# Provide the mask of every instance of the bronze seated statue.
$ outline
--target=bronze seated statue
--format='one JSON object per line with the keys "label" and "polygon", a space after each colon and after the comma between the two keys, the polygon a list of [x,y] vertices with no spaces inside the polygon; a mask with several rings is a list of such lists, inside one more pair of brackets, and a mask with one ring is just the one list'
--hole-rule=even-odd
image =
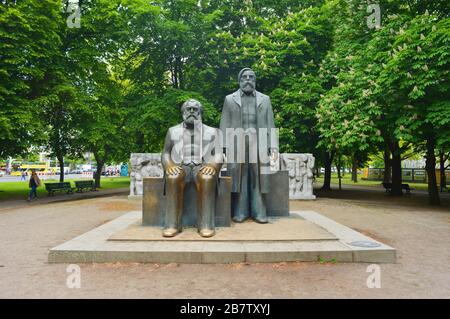
{"label": "bronze seated statue", "polygon": [[200,102],[191,99],[184,103],[181,109],[184,122],[169,129],[166,136],[164,148],[162,155],[162,164],[164,168],[165,193],[167,198],[163,233],[163,237],[173,237],[182,231],[183,198],[185,185],[193,182],[197,191],[197,205],[198,215],[197,226],[201,237],[212,237],[215,232],[215,215],[217,182],[223,160],[221,141],[218,130],[202,123],[202,106]]}

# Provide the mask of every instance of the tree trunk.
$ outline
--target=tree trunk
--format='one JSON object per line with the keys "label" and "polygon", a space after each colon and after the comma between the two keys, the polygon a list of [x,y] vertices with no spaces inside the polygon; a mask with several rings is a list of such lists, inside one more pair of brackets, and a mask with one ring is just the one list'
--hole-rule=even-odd
{"label": "tree trunk", "polygon": [[96,187],[99,188],[101,187],[101,175],[105,161],[106,156],[102,158],[101,159],[99,155],[95,150],[94,152],[94,156],[97,163],[96,173],[95,178],[94,177]]}
{"label": "tree trunk", "polygon": [[436,179],[436,168],[435,145],[435,141],[433,137],[428,137],[426,144],[427,151],[426,152],[426,168],[428,180],[428,185],[429,203],[432,205],[440,205],[440,201],[438,189]]}
{"label": "tree trunk", "polygon": [[59,180],[60,182],[64,182],[64,157],[59,155],[57,157],[59,164],[60,172],[60,176]]}
{"label": "tree trunk", "polygon": [[172,82],[173,88],[178,88],[177,70],[175,60],[174,58],[171,62],[171,66],[170,67],[172,75]]}
{"label": "tree trunk", "polygon": [[322,187],[321,190],[326,191],[331,191],[331,168],[334,155],[334,153],[332,152],[328,152],[326,151],[324,155],[324,165],[325,171],[324,178],[324,182]]}
{"label": "tree trunk", "polygon": [[446,183],[445,166],[445,155],[443,151],[441,151],[439,155],[440,165],[440,191],[443,192],[446,187]]}
{"label": "tree trunk", "polygon": [[181,57],[177,57],[178,73],[178,85],[180,89],[184,89],[183,80],[183,63]]}
{"label": "tree trunk", "polygon": [[102,171],[104,163],[97,161],[97,165],[95,179],[94,177],[96,187],[99,188],[101,187],[101,179]]}
{"label": "tree trunk", "polygon": [[178,79],[179,81],[178,74],[178,66],[176,62],[176,59],[175,61],[174,71],[175,83],[175,88],[179,89],[179,83]]}
{"label": "tree trunk", "polygon": [[143,152],[145,148],[145,137],[143,133],[141,132],[137,132],[136,135],[136,145],[137,149],[139,152]]}
{"label": "tree trunk", "polygon": [[317,179],[318,178],[320,177],[320,168],[319,167],[315,167]]}
{"label": "tree trunk", "polygon": [[336,169],[337,169],[339,185],[339,190],[342,190],[341,183],[341,155],[339,154],[338,156]]}
{"label": "tree trunk", "polygon": [[403,195],[402,188],[402,179],[401,156],[401,151],[397,141],[390,143],[390,148],[392,155],[391,167],[392,171],[392,182],[391,195],[395,196],[399,196]]}
{"label": "tree trunk", "polygon": [[383,182],[387,183],[391,182],[391,166],[390,151],[388,147],[386,147],[384,153],[384,175]]}
{"label": "tree trunk", "polygon": [[359,182],[358,181],[357,178],[358,162],[356,156],[356,154],[355,153],[352,159],[352,175],[351,180],[355,183]]}

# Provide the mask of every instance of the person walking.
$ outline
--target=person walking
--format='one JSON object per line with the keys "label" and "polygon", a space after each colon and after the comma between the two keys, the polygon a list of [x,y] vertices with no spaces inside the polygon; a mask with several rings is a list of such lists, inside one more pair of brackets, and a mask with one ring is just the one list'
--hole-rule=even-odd
{"label": "person walking", "polygon": [[26,180],[27,174],[27,172],[26,171],[22,171],[21,177],[21,181],[22,181]]}
{"label": "person walking", "polygon": [[35,199],[37,199],[37,189],[41,184],[41,182],[38,175],[37,175],[36,171],[32,171],[32,173],[29,182],[29,187],[30,189],[28,201],[30,201],[34,198]]}

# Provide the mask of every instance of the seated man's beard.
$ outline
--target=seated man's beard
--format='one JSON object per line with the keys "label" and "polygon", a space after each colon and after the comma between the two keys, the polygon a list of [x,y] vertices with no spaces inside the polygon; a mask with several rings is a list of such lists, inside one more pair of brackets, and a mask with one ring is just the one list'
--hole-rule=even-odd
{"label": "seated man's beard", "polygon": [[192,124],[192,125],[194,124],[196,120],[201,120],[195,115],[189,115],[185,120],[186,124]]}

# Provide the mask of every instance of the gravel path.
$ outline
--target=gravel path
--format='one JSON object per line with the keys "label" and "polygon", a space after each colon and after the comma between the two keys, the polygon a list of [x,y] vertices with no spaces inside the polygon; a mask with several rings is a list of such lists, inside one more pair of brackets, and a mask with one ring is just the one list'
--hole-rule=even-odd
{"label": "gravel path", "polygon": [[118,196],[30,206],[0,210],[0,298],[225,298],[413,298],[450,298],[450,204],[447,197],[443,199],[443,206],[437,209],[428,207],[425,196],[417,194],[393,200],[382,192],[347,188],[341,192],[334,191],[329,194],[319,194],[319,200],[310,202],[291,202],[291,210],[313,210],[397,248],[397,264],[381,264],[381,289],[369,289],[366,284],[368,264],[320,263],[234,264],[229,265],[129,264],[81,264],[81,289],[69,289],[66,285],[66,264],[47,264],[47,256],[49,249],[132,210],[140,209],[140,202],[127,200],[126,196]]}

